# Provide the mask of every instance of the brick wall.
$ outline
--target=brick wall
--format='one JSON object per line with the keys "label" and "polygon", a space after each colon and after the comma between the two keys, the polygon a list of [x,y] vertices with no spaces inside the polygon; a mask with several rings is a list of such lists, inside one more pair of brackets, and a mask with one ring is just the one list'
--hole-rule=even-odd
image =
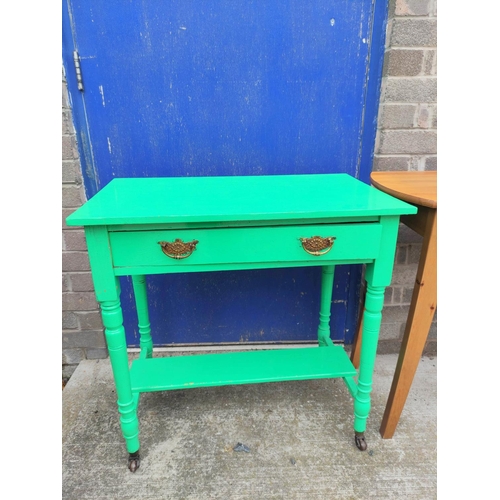
{"label": "brick wall", "polygon": [[62,252],[62,361],[63,377],[69,377],[82,359],[102,358],[107,356],[100,313],[93,291],[89,262],[83,229],[65,226],[65,218],[85,201],[74,128],[72,122],[65,81],[63,75],[62,90],[63,99],[62,104],[62,220],[63,243]]}
{"label": "brick wall", "polygon": [[[383,78],[373,170],[437,170],[437,49],[437,0],[390,0]],[[401,224],[394,272],[392,282],[386,293],[379,348],[380,352],[395,352],[399,347],[405,326],[423,239],[405,226]],[[437,351],[437,314],[430,330],[425,352],[431,354]]]}
{"label": "brick wall", "polygon": [[[373,170],[437,170],[436,132],[437,124],[436,85],[436,65],[437,23],[436,0],[390,0],[383,81]],[[83,232],[81,228],[66,228],[64,218],[81,205],[84,196],[74,130],[72,124],[65,83],[63,78],[62,137],[63,240],[62,345],[63,376],[69,377],[81,360],[106,357],[107,353],[99,311],[93,292]],[[401,225],[392,284],[386,293],[379,348],[380,352],[398,352],[409,308],[421,246],[421,237]],[[426,347],[426,353],[435,353],[437,344],[437,314]]]}

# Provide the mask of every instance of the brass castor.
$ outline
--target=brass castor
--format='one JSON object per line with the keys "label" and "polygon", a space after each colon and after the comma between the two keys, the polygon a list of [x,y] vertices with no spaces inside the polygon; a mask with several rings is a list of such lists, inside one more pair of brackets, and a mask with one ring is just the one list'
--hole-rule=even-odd
{"label": "brass castor", "polygon": [[137,452],[129,454],[128,463],[128,467],[131,472],[134,472],[139,468],[140,464],[140,458],[139,451],[137,451]]}
{"label": "brass castor", "polygon": [[359,450],[364,451],[367,449],[367,445],[365,437],[364,432],[359,433],[355,431],[355,441],[356,445]]}

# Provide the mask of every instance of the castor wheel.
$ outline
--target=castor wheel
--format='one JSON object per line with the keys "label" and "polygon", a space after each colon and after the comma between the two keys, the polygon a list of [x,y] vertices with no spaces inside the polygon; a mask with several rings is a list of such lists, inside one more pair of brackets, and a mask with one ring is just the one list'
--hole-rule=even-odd
{"label": "castor wheel", "polygon": [[139,468],[140,464],[140,458],[139,451],[137,451],[137,452],[129,454],[128,463],[128,467],[131,472],[134,472]]}
{"label": "castor wheel", "polygon": [[364,451],[367,449],[367,445],[366,440],[364,434],[364,432],[361,433],[355,432],[355,442],[357,447],[360,451]]}

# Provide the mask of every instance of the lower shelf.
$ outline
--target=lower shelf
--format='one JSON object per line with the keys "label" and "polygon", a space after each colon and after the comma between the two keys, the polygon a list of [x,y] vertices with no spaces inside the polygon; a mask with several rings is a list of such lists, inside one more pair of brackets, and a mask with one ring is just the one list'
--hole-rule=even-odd
{"label": "lower shelf", "polygon": [[203,387],[313,379],[345,377],[355,377],[357,373],[342,346],[329,346],[327,347],[286,349],[259,351],[248,351],[227,353],[142,359],[134,360],[131,367],[131,382],[133,392],[148,392]]}

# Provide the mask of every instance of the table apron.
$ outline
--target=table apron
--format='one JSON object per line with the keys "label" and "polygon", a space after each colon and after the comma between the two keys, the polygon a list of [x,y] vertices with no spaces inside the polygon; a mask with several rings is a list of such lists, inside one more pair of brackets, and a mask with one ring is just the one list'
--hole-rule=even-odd
{"label": "table apron", "polygon": [[[116,275],[137,274],[143,270],[144,274],[168,273],[211,270],[328,265],[332,263],[353,263],[370,262],[377,258],[380,252],[382,227],[380,223],[360,223],[356,224],[311,225],[280,227],[227,228],[223,229],[176,229],[148,231],[121,231],[108,233],[114,270]],[[179,259],[166,256],[159,242],[173,242],[178,239],[185,243],[196,242],[195,248],[191,254]],[[322,250],[323,255],[313,255],[304,249],[301,239],[314,237],[333,238],[331,249]]]}

